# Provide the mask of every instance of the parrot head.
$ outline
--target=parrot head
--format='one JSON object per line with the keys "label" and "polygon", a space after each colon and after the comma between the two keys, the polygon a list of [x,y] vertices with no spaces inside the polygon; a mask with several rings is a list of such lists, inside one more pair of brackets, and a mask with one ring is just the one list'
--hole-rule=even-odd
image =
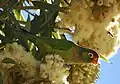
{"label": "parrot head", "polygon": [[79,54],[83,55],[82,56],[82,58],[85,62],[90,63],[97,64],[98,62],[99,56],[94,50],[85,48],[79,48]]}
{"label": "parrot head", "polygon": [[90,51],[89,53],[88,51],[88,55],[92,63],[97,64],[98,62],[99,56],[95,51],[91,50]]}

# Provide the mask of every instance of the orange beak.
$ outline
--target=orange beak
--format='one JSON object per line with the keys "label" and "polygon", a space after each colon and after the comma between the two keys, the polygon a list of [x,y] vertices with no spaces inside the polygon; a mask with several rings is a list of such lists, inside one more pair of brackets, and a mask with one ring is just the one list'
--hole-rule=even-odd
{"label": "orange beak", "polygon": [[92,62],[94,64],[98,64],[98,58],[94,58]]}

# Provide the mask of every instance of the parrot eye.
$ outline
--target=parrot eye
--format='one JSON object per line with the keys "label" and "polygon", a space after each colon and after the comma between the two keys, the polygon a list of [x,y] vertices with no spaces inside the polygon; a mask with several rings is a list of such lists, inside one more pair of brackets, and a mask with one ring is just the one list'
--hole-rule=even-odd
{"label": "parrot eye", "polygon": [[90,56],[90,58],[93,58],[93,53],[88,53],[88,56]]}

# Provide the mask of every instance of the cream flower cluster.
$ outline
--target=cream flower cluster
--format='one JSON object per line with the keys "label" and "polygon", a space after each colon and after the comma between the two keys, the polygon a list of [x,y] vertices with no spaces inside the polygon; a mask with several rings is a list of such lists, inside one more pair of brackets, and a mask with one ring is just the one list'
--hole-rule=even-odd
{"label": "cream flower cluster", "polygon": [[67,82],[67,78],[69,74],[69,71],[70,67],[69,67],[64,64],[64,60],[58,55],[54,55],[50,54],[52,55],[46,55],[45,58],[45,63],[41,63],[40,66],[40,74],[41,78],[48,78],[51,82],[53,84],[70,84]]}
{"label": "cream flower cluster", "polygon": [[[37,82],[39,82],[41,84],[76,84],[90,84],[94,83],[97,78],[98,78],[99,70],[99,65],[100,64],[96,65],[89,63],[82,63],[78,65],[66,65],[64,61],[59,55],[55,54],[49,54],[44,57],[41,61],[36,61],[32,55],[25,51],[23,47],[20,45],[16,43],[11,43],[13,44],[7,44],[4,50],[5,51],[0,52],[0,71],[4,77],[4,83],[6,84],[8,83],[13,84],[13,82],[17,83],[18,84],[34,84]],[[9,63],[9,64],[6,63],[2,63],[2,60],[6,59],[4,58],[9,58],[15,61],[18,64],[13,64]],[[14,75],[12,79],[11,73]],[[20,78],[19,79],[19,80],[16,79]],[[25,80],[27,81],[24,81]]]}
{"label": "cream flower cluster", "polygon": [[72,34],[74,42],[79,43],[80,46],[84,46],[92,49],[101,54],[107,56],[105,57],[110,57],[111,53],[115,52],[118,48],[116,47],[119,46],[120,36],[120,30],[119,26],[118,21],[120,17],[119,12],[119,7],[120,1],[118,0],[72,0],[71,2],[71,6],[69,7],[69,11],[66,12],[68,13],[62,14],[64,13],[60,14],[61,20],[58,24],[60,27],[65,28],[70,28],[74,26],[75,28],[75,30],[73,34]]}
{"label": "cream flower cluster", "polygon": [[98,65],[94,65],[90,63],[82,63],[78,65],[73,65],[71,68],[71,74],[70,74],[68,79],[70,82],[70,84],[95,84],[97,78],[98,80],[99,77],[100,67],[99,63]]}
{"label": "cream flower cluster", "polygon": [[[12,44],[7,44],[4,51],[0,53],[1,57],[0,59],[1,61],[6,58],[9,58],[13,60],[18,64],[16,65],[19,65],[20,70],[23,76],[25,76],[25,78],[34,77],[34,76],[36,72],[35,67],[36,69],[36,61],[33,56],[29,53],[26,52],[22,46],[17,44],[18,43],[14,43]],[[3,68],[5,69],[9,69],[11,65],[12,68],[11,64],[3,64]],[[1,65],[0,67],[2,67]]]}
{"label": "cream flower cluster", "polygon": [[[10,78],[12,76],[9,76],[11,72],[15,74],[13,75],[17,77],[15,79],[20,76],[19,81],[16,82],[19,84],[33,84],[37,81],[39,81],[39,83],[42,83],[41,80],[42,82],[43,80],[43,84],[46,82],[45,80],[47,80],[47,82],[51,83],[52,84],[69,84],[67,80],[67,78],[69,75],[69,71],[70,67],[68,67],[68,66],[63,63],[65,63],[63,59],[58,55],[54,54],[55,55],[51,54],[45,56],[44,63],[41,61],[36,61],[33,56],[29,53],[25,51],[25,50],[22,46],[17,44],[18,43],[14,43],[10,44],[7,44],[4,50],[0,54],[0,71],[4,77],[5,78],[3,79],[8,81],[4,81],[4,83],[8,83],[7,82],[11,84],[10,82],[13,81],[11,82],[15,82],[14,78]],[[4,58],[9,58],[13,60],[14,60],[17,64],[18,65],[9,63],[8,64],[6,63],[2,63],[2,60],[6,59]],[[22,79],[26,79],[26,81],[22,81]],[[10,79],[12,80],[10,81],[8,80]],[[39,69],[41,70],[38,70]],[[9,74],[6,74],[7,73]]]}
{"label": "cream flower cluster", "polygon": [[116,0],[97,0],[97,3],[100,7],[102,5],[107,6],[111,6],[114,2]]}

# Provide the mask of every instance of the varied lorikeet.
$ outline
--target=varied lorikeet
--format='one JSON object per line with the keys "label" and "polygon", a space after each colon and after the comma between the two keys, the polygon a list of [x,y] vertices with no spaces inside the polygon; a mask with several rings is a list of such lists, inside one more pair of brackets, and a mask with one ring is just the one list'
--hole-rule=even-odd
{"label": "varied lorikeet", "polygon": [[55,39],[51,38],[39,37],[33,35],[27,32],[23,31],[18,31],[16,32],[21,34],[19,35],[24,37],[22,38],[28,39],[36,45],[37,47],[42,48],[42,49],[44,52],[45,53],[56,53],[60,55],[65,61],[65,63],[70,64],[78,64],[82,62],[88,63],[92,63],[97,64],[98,62],[99,55],[94,51],[94,50],[82,47],[79,46],[70,41],[69,41],[62,39]]}

